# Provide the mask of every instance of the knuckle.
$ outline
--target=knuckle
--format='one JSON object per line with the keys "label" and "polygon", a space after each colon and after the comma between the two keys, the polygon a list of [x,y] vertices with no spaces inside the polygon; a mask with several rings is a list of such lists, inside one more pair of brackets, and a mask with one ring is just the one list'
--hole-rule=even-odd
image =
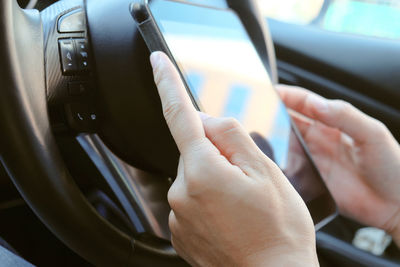
{"label": "knuckle", "polygon": [[374,119],[373,120],[374,127],[373,128],[375,132],[374,134],[381,136],[386,136],[389,132],[389,131],[386,125],[382,122],[378,120]]}
{"label": "knuckle", "polygon": [[343,100],[331,100],[332,105],[333,109],[333,115],[331,118],[331,119],[334,124],[339,124],[342,119],[351,117],[352,115],[350,114],[354,114],[355,109],[353,105]]}
{"label": "knuckle", "polygon": [[208,137],[213,141],[217,141],[224,138],[228,135],[234,134],[242,131],[242,127],[240,123],[240,122],[233,118],[229,118],[225,117],[226,118],[222,118],[210,119],[209,121],[210,125],[205,125],[205,127],[210,126],[209,131],[209,135]]}
{"label": "knuckle", "polygon": [[353,110],[354,109],[353,105],[343,100],[332,100],[332,103],[336,106],[339,113],[342,114],[347,114]]}
{"label": "knuckle", "polygon": [[185,203],[184,196],[183,198],[183,193],[179,191],[177,187],[173,185],[169,190],[167,196],[168,202],[170,206],[173,210],[178,211],[182,210]]}
{"label": "knuckle", "polygon": [[224,131],[229,131],[237,129],[239,129],[241,126],[239,122],[239,121],[234,118],[225,118],[221,124],[223,127]]}

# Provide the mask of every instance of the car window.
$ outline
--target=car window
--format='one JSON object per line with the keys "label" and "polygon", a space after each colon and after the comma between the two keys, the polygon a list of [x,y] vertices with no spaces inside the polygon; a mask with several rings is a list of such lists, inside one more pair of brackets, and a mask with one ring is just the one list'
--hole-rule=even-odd
{"label": "car window", "polygon": [[308,24],[312,22],[319,14],[322,8],[324,1],[322,0],[282,0],[278,1],[274,0],[258,0],[259,7],[263,15],[267,17],[272,18],[283,21],[288,22],[299,24]]}
{"label": "car window", "polygon": [[282,0],[278,1],[274,0],[258,0],[262,12],[266,17],[297,24],[310,24],[328,30],[345,33],[356,34],[385,38],[400,39],[400,0]]}

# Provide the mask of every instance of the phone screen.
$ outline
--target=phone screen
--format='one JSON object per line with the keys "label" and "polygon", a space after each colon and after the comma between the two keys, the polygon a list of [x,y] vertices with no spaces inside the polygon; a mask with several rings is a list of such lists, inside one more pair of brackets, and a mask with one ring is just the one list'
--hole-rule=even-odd
{"label": "phone screen", "polygon": [[201,111],[216,117],[234,117],[242,124],[262,151],[278,165],[301,196],[307,205],[313,218],[315,225],[336,212],[335,203],[292,126],[290,117],[285,107],[274,88],[268,73],[246,31],[240,20],[234,12],[223,9],[217,9],[165,0],[153,0],[150,5],[151,12],[173,57],[179,68],[191,94]]}

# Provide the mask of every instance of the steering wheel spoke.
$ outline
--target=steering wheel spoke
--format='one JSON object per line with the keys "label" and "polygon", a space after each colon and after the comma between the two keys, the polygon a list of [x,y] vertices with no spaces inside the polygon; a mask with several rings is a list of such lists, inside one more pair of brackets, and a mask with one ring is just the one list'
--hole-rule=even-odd
{"label": "steering wheel spoke", "polygon": [[137,233],[145,233],[152,234],[158,237],[166,240],[170,240],[170,232],[168,228],[168,217],[170,209],[166,199],[167,192],[170,185],[169,179],[163,179],[158,175],[148,173],[137,169],[126,163],[110,151],[96,134],[82,134],[77,137],[78,142],[90,158],[109,185],[123,207],[125,212],[129,218]]}

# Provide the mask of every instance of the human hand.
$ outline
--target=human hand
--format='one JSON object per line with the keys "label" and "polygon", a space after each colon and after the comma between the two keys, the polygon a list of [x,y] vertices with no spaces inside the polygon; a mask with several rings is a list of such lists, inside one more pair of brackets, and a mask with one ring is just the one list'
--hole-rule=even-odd
{"label": "human hand", "polygon": [[194,266],[276,266],[318,265],[315,244],[315,233],[311,217],[303,201],[276,165],[262,153],[238,122],[232,119],[213,118],[196,111],[175,68],[164,53],[156,52],[151,57],[155,80],[161,99],[165,118],[181,154],[177,177],[168,194],[168,200],[172,209],[169,219],[169,224],[172,235],[172,243],[178,254]]}
{"label": "human hand", "polygon": [[316,164],[342,213],[362,223],[383,229],[393,236],[396,242],[400,247],[400,147],[385,125],[373,118],[368,116],[346,102],[338,100],[328,100],[302,88],[279,85],[277,89],[288,108],[295,111],[292,116],[304,138]]}

